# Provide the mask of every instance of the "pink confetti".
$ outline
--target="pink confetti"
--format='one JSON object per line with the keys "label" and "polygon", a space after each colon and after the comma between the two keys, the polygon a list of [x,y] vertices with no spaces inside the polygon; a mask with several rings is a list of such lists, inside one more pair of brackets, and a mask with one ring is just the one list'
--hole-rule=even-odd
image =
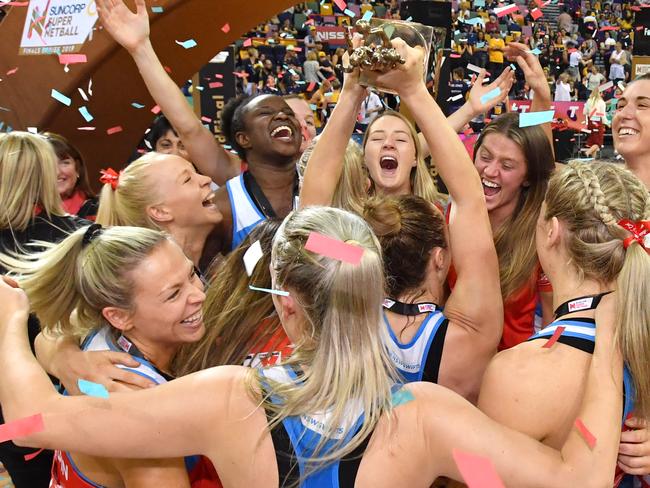
{"label": "pink confetti", "polygon": [[309,251],[334,259],[356,265],[360,263],[365,248],[356,245],[348,244],[339,240],[315,232],[311,232],[305,245],[305,250]]}
{"label": "pink confetti", "polygon": [[312,91],[315,87],[316,83],[312,81],[312,83],[311,81],[307,88],[307,91]]}
{"label": "pink confetti", "polygon": [[333,1],[341,11],[345,11],[347,9],[347,5],[345,1],[343,0],[333,0]]}
{"label": "pink confetti", "polygon": [[159,114],[161,111],[161,109],[159,105],[155,105],[151,110],[152,113],[155,114]]}
{"label": "pink confetti", "polygon": [[207,123],[210,123],[214,121],[210,118],[205,116],[203,116],[202,115],[201,120]]}
{"label": "pink confetti", "polygon": [[597,441],[596,437],[592,434],[580,419],[578,417],[574,424],[577,429],[591,450],[595,447]]}
{"label": "pink confetti", "polygon": [[172,70],[171,68],[167,66],[163,66],[164,70],[169,74],[172,74]]}
{"label": "pink confetti", "polygon": [[509,14],[511,14],[518,11],[518,6],[515,4],[511,4],[513,5],[510,5],[494,9],[494,12],[499,18]]}
{"label": "pink confetti", "polygon": [[555,344],[562,334],[564,332],[565,328],[564,326],[558,326],[551,337],[548,340],[542,347],[545,348],[550,348]]}
{"label": "pink confetti", "polygon": [[39,455],[44,449],[42,448],[37,451],[33,453],[28,454],[24,456],[25,461],[30,461]]}
{"label": "pink confetti", "polygon": [[7,423],[0,425],[0,443],[10,440],[12,440],[40,432],[45,429],[41,413],[32,416],[23,418]]}
{"label": "pink confetti", "polygon": [[223,87],[223,83],[218,81],[214,82],[212,82],[208,85],[211,89]]}
{"label": "pink confetti", "polygon": [[60,64],[72,64],[85,63],[87,62],[87,58],[85,54],[59,54],[58,58]]}
{"label": "pink confetti", "polygon": [[460,473],[468,488],[505,488],[492,463],[488,458],[483,457],[456,449],[452,449],[452,455]]}
{"label": "pink confetti", "polygon": [[16,67],[15,68],[8,70],[6,74],[7,76],[15,74],[18,70],[20,68]]}
{"label": "pink confetti", "polygon": [[120,126],[116,126],[106,130],[107,135],[112,135],[123,131],[123,128]]}
{"label": "pink confetti", "polygon": [[214,77],[217,79],[223,79],[223,75],[221,74],[214,74]]}
{"label": "pink confetti", "polygon": [[85,126],[83,127],[78,127],[77,130],[92,131],[93,131],[97,128],[90,126]]}
{"label": "pink confetti", "polygon": [[532,15],[533,20],[536,20],[543,16],[543,12],[537,8],[534,8],[534,9],[530,11],[531,17]]}
{"label": "pink confetti", "polygon": [[225,33],[229,33],[230,31],[230,26],[228,22],[221,27],[221,30]]}
{"label": "pink confetti", "polygon": [[243,45],[243,47],[248,47],[252,45],[252,40],[251,38],[247,38],[244,42]]}
{"label": "pink confetti", "polygon": [[4,6],[9,5],[7,6],[12,6],[21,7],[26,6],[30,3],[28,2],[21,2],[14,1],[10,2],[1,4]]}

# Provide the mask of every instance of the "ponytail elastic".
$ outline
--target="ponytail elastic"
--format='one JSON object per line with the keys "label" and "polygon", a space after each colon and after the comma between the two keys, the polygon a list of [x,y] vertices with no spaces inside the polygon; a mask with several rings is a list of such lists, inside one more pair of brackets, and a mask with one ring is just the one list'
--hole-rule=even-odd
{"label": "ponytail elastic", "polygon": [[646,246],[645,239],[650,233],[650,221],[642,221],[634,222],[627,219],[619,220],[617,224],[633,234],[623,240],[623,246],[626,250],[633,242],[636,242],[644,248],[648,253],[650,250]]}
{"label": "ponytail elastic", "polygon": [[122,170],[118,173],[111,168],[104,170],[100,170],[101,175],[99,181],[104,184],[110,184],[114,192],[119,184],[119,179],[122,173]]}

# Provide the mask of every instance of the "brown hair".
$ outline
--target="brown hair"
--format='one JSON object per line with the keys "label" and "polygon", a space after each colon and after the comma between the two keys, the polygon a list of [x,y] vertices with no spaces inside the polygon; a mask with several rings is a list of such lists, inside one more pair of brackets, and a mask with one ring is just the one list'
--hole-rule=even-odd
{"label": "brown hair", "polygon": [[545,220],[555,217],[566,225],[566,248],[572,265],[581,277],[592,279],[604,284],[614,283],[617,291],[617,337],[624,359],[632,374],[636,393],[635,400],[635,411],[640,418],[647,418],[650,414],[650,369],[647,357],[650,352],[650,307],[650,254],[634,241],[626,250],[622,242],[631,234],[617,223],[624,218],[636,222],[650,219],[650,199],[646,186],[628,170],[616,164],[606,162],[572,163],[551,178],[546,199]]}
{"label": "brown hair", "polygon": [[87,198],[95,197],[96,195],[92,189],[89,182],[86,166],[83,158],[81,154],[64,136],[46,131],[43,135],[52,146],[59,160],[69,158],[75,160],[75,168],[79,176],[75,184],[74,191],[80,190],[85,194]]}
{"label": "brown hair", "polygon": [[513,213],[507,221],[494,232],[494,240],[499,262],[500,284],[504,301],[527,283],[534,285],[533,277],[538,261],[534,238],[536,224],[547,187],[549,178],[554,168],[553,152],[549,141],[541,126],[519,127],[519,116],[515,113],[509,113],[500,116],[483,130],[475,145],[475,158],[486,137],[492,134],[502,134],[518,144],[525,158],[527,169],[525,178],[529,186],[521,189],[520,199]]}
{"label": "brown hair", "polygon": [[433,205],[422,198],[412,195],[404,195],[397,197],[374,197],[366,202],[363,215],[377,236],[381,244],[386,282],[386,291],[390,297],[396,298],[408,291],[418,291],[426,276],[427,265],[434,247],[447,248],[444,217]]}
{"label": "brown hair", "polygon": [[[275,313],[271,295],[250,290],[249,284],[265,288],[271,288],[270,264],[272,241],[281,221],[277,220],[266,220],[256,227],[246,239],[217,266],[213,275],[214,279],[206,291],[206,300],[203,307],[203,313],[206,333],[198,344],[189,344],[182,346],[175,358],[172,368],[175,374],[180,375],[188,374],[211,367],[222,365],[241,365],[251,351],[269,342],[281,328],[280,321]],[[259,240],[264,255],[257,264],[249,279],[244,268],[243,257],[250,246]]]}

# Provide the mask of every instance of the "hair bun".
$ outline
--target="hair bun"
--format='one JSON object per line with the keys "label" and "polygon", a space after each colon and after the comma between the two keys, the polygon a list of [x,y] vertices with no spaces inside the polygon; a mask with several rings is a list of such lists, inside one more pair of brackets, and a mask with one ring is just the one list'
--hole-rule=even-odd
{"label": "hair bun", "polygon": [[378,237],[384,237],[393,236],[399,233],[402,228],[402,213],[398,201],[392,197],[373,197],[365,202],[363,210],[363,216]]}

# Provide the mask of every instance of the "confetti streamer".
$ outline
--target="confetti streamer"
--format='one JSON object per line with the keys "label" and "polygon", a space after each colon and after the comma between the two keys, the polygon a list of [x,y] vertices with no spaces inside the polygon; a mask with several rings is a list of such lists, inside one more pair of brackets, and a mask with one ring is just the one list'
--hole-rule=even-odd
{"label": "confetti streamer", "polygon": [[152,13],[157,13],[155,14],[163,13],[164,9],[162,6],[152,6],[151,9]]}
{"label": "confetti streamer", "polygon": [[255,243],[251,245],[244,255],[243,259],[246,271],[248,276],[251,276],[253,272],[255,267],[259,261],[263,257],[263,253],[260,241],[256,241]]}
{"label": "confetti streamer", "polygon": [[481,68],[471,63],[468,63],[467,65],[467,69],[476,73],[479,74],[481,73]]}
{"label": "confetti streamer", "polygon": [[93,95],[92,88],[92,79],[90,79],[89,82],[88,88],[87,90],[89,95],[91,96]]}
{"label": "confetti streamer", "polygon": [[151,110],[152,113],[157,115],[158,114],[161,112],[161,109],[159,105],[155,105]]}
{"label": "confetti streamer", "polygon": [[137,109],[141,109],[145,107],[145,105],[136,102],[132,102],[131,105],[133,107]]}
{"label": "confetti streamer", "polygon": [[93,131],[97,128],[94,127],[87,126],[83,127],[78,127],[77,130]]}
{"label": "confetti streamer", "polygon": [[346,10],[347,9],[347,5],[345,1],[343,0],[333,0],[333,2],[342,12]]}
{"label": "confetti streamer", "polygon": [[80,391],[85,395],[100,398],[108,398],[109,396],[108,390],[103,385],[82,379],[78,379],[77,383]]}
{"label": "confetti streamer", "polygon": [[6,75],[9,76],[15,74],[18,70],[20,68],[16,67],[12,69],[11,69],[6,72]]}
{"label": "confetti streamer", "polygon": [[305,250],[327,257],[355,265],[359,265],[364,252],[364,248],[360,246],[346,243],[341,241],[315,232],[311,232],[305,245]]}
{"label": "confetti streamer", "polygon": [[180,41],[176,40],[175,42],[179,45],[181,46],[185,49],[190,49],[197,46],[197,42],[193,39],[189,39],[184,41]]}
{"label": "confetti streamer", "polygon": [[205,116],[202,116],[201,119],[204,122],[208,123],[212,123],[214,121],[210,118]]}
{"label": "confetti streamer", "polygon": [[86,122],[89,122],[93,120],[94,118],[89,112],[86,106],[83,106],[78,108],[79,111],[84,118]]}
{"label": "confetti streamer", "polygon": [[498,18],[502,17],[506,15],[514,13],[518,11],[518,6],[515,4],[510,4],[512,5],[507,5],[503,7],[496,8],[495,7],[494,12]]}
{"label": "confetti streamer", "polygon": [[613,81],[609,81],[599,86],[599,92],[602,92],[607,90],[613,87]]}
{"label": "confetti streamer", "polygon": [[228,33],[230,32],[230,27],[229,23],[225,23],[221,28],[222,31],[227,34]]}
{"label": "confetti streamer", "polygon": [[448,98],[447,101],[455,101],[460,99],[464,96],[461,94],[459,94]]}
{"label": "confetti streamer", "polygon": [[344,11],[344,15],[345,14],[352,18],[356,17],[356,14],[351,10],[346,8]]}
{"label": "confetti streamer", "polygon": [[0,443],[40,432],[45,429],[41,413],[0,425]]}
{"label": "confetti streamer", "polygon": [[550,348],[555,344],[562,334],[564,332],[565,328],[564,326],[558,326],[551,337],[549,339],[542,347],[545,348]]}
{"label": "confetti streamer", "polygon": [[530,11],[531,17],[534,19],[532,20],[536,20],[543,16],[543,12],[538,8],[534,8],[534,9]]}
{"label": "confetti streamer", "polygon": [[51,89],[51,97],[63,104],[67,106],[71,106],[71,99],[63,94],[59,92],[55,89]]}
{"label": "confetti streamer", "polygon": [[24,457],[25,461],[30,461],[36,457],[42,452],[43,452],[44,448],[42,448],[33,453],[27,454]]}
{"label": "confetti streamer", "polygon": [[580,419],[576,419],[574,424],[577,429],[591,450],[595,447],[597,441],[596,437],[592,434]]}
{"label": "confetti streamer", "polygon": [[80,94],[84,101],[88,102],[89,100],[87,96],[83,90],[84,89],[82,89],[78,87],[78,90]]}
{"label": "confetti streamer", "polygon": [[85,54],[59,54],[58,58],[60,64],[74,64],[85,63],[87,62],[87,58]]}
{"label": "confetti streamer", "polygon": [[274,294],[280,296],[285,296],[285,297],[289,296],[289,292],[281,290],[279,290],[264,288],[256,287],[252,285],[249,285],[249,289],[256,291],[272,294]]}
{"label": "confetti streamer", "polygon": [[489,102],[493,99],[501,95],[501,90],[499,87],[497,87],[480,97],[480,103],[485,104]]}
{"label": "confetti streamer", "polygon": [[487,458],[456,449],[452,449],[452,455],[460,473],[468,488],[505,488],[505,486],[499,477],[491,461]]}
{"label": "confetti streamer", "polygon": [[208,87],[212,89],[216,88],[220,88],[223,87],[223,83],[218,81],[214,82],[209,83]]}
{"label": "confetti streamer", "polygon": [[553,109],[548,111],[544,111],[523,113],[519,114],[519,127],[527,127],[552,122],[555,113]]}
{"label": "confetti streamer", "polygon": [[251,38],[247,38],[244,42],[243,45],[243,47],[248,47],[252,45],[252,40]]}
{"label": "confetti streamer", "polygon": [[373,12],[372,10],[368,10],[363,14],[362,19],[363,20],[368,22],[372,18],[374,13]]}
{"label": "confetti streamer", "polygon": [[106,135],[112,135],[123,131],[123,128],[120,126],[114,126],[114,127],[107,129],[106,133],[108,134]]}

